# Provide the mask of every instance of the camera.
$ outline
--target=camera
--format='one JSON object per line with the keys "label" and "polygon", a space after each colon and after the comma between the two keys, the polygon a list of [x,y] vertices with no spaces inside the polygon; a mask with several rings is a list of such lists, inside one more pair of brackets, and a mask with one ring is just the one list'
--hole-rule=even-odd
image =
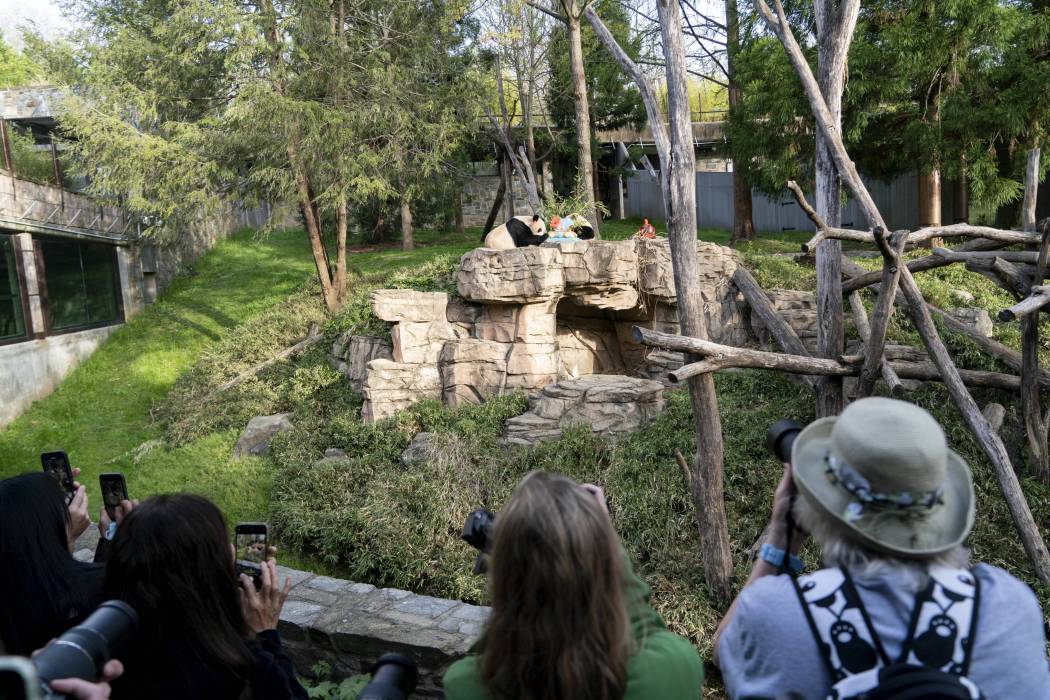
{"label": "camera", "polygon": [[486,572],[486,556],[490,549],[495,516],[492,512],[484,508],[477,508],[468,515],[460,538],[479,551],[474,567],[474,574],[480,574]]}
{"label": "camera", "polygon": [[418,670],[416,664],[406,656],[394,653],[386,653],[377,661],[372,670],[372,680],[359,693],[358,700],[405,700],[415,689],[418,679]]}
{"label": "camera", "polygon": [[781,463],[790,463],[793,444],[798,435],[804,427],[792,419],[781,419],[771,425],[766,434],[766,447]]}
{"label": "camera", "polygon": [[101,668],[113,657],[113,652],[133,635],[138,625],[138,615],[132,607],[120,601],[112,600],[103,603],[81,624],[67,631],[29,661],[8,657],[0,661],[0,696],[5,700],[56,700],[65,696],[53,692],[49,685],[54,679],[79,678],[89,682],[97,682]]}

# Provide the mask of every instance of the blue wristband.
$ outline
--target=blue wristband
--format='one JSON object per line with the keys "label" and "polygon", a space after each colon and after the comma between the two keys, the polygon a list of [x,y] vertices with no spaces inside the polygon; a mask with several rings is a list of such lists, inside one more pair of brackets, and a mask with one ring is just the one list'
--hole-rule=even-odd
{"label": "blue wristband", "polygon": [[103,536],[105,540],[111,541],[113,540],[117,531],[117,523],[111,521],[108,527],[106,532]]}
{"label": "blue wristband", "polygon": [[[771,544],[767,543],[761,547],[759,556],[762,560],[779,569],[783,563],[785,555],[785,551]],[[800,558],[792,554],[788,554],[788,567],[791,572],[795,574],[801,573],[804,569],[804,564]]]}

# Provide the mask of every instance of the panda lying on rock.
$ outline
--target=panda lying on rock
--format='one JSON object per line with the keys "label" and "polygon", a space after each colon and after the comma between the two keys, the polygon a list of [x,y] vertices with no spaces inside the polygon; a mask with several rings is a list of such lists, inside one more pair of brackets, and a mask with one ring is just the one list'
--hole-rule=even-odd
{"label": "panda lying on rock", "polygon": [[532,245],[541,245],[548,237],[545,224],[538,215],[528,216],[516,216],[488,232],[484,237],[484,247],[500,250],[508,250],[518,247],[524,247]]}
{"label": "panda lying on rock", "polygon": [[[506,250],[533,245],[539,246],[548,239],[544,222],[536,215],[531,216],[517,216],[509,220],[504,224],[491,230],[484,238],[484,247],[500,250]],[[594,228],[581,216],[577,214],[562,218],[554,217],[551,225],[556,227],[555,235],[577,237],[582,240],[594,239]]]}

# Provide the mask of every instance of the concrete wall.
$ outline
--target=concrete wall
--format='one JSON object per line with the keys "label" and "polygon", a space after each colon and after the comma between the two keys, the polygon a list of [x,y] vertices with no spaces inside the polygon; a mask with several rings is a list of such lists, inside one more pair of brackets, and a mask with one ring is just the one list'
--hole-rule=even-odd
{"label": "concrete wall", "polygon": [[16,418],[35,401],[53,392],[58,385],[76,366],[89,357],[119,325],[60,335],[8,345],[0,346],[0,427],[5,426]]}

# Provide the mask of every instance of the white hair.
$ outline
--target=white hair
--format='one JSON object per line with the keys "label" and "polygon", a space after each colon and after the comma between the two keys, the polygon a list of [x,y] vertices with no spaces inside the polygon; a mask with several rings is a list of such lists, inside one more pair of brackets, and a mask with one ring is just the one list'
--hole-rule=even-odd
{"label": "white hair", "polygon": [[851,536],[849,530],[835,519],[830,517],[820,508],[814,505],[804,496],[800,495],[795,501],[793,515],[796,523],[820,545],[825,567],[843,567],[857,580],[883,578],[888,570],[903,578],[902,584],[915,593],[924,588],[928,580],[928,572],[931,567],[940,566],[955,568],[969,568],[969,551],[961,545],[934,556],[908,558],[891,555],[871,549]]}

